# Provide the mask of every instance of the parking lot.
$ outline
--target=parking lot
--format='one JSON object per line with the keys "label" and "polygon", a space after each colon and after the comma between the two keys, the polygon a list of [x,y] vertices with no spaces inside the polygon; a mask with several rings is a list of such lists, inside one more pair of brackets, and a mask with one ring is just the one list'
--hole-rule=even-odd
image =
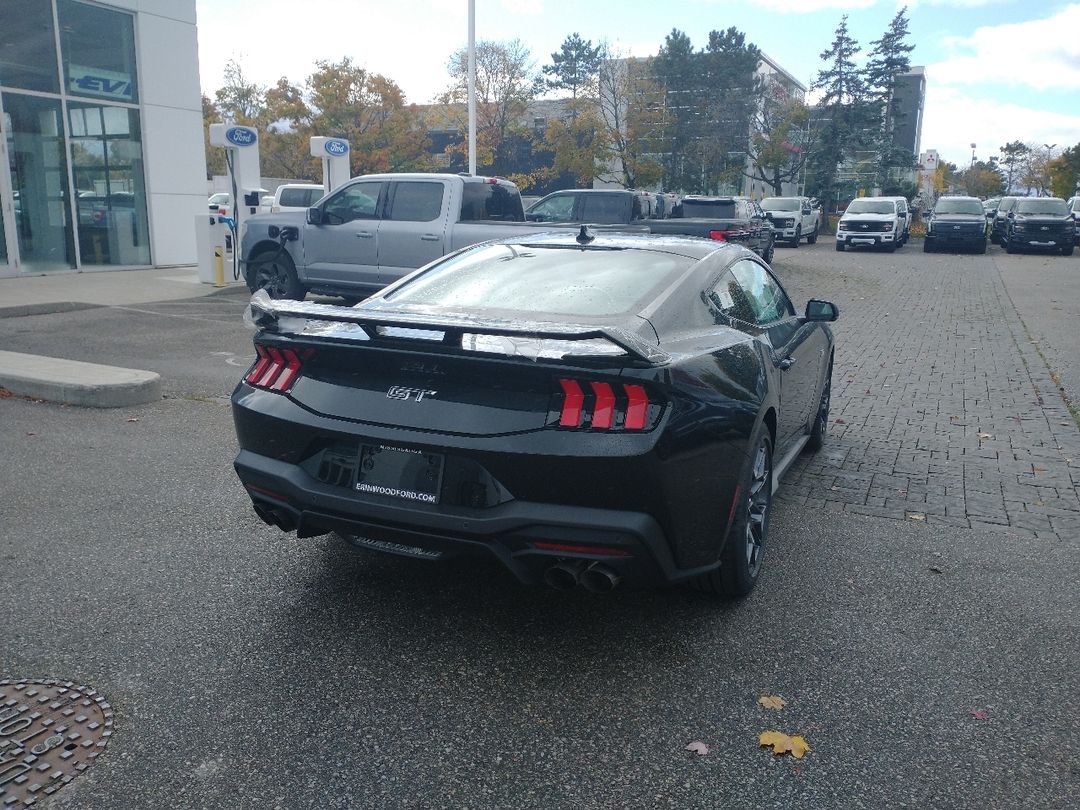
{"label": "parking lot", "polygon": [[[797,303],[819,296],[840,305],[830,443],[799,461],[781,486],[763,579],[749,599],[732,605],[679,589],[606,595],[522,588],[495,564],[457,561],[441,566],[356,552],[330,537],[300,540],[259,523],[230,467],[235,448],[227,395],[253,355],[239,294],[0,319],[2,348],[158,371],[167,396],[151,406],[95,411],[11,398],[0,399],[1,493],[0,678],[59,678],[96,687],[116,709],[115,732],[102,759],[43,806],[79,808],[360,808],[1073,807],[1080,798],[1080,426],[1061,390],[1079,403],[1080,260],[1066,257],[922,254],[914,243],[894,254],[834,250],[826,238],[816,245],[777,250],[774,266]],[[757,747],[767,729],[803,735],[812,750],[799,761]],[[762,695],[782,696],[788,705],[777,712],[757,704]],[[704,757],[684,750],[694,740],[710,746]]]}

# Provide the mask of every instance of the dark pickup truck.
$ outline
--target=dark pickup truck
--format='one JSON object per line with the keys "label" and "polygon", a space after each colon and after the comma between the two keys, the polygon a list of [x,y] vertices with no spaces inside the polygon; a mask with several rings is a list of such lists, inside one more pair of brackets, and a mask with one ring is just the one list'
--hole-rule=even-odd
{"label": "dark pickup truck", "polygon": [[774,230],[756,201],[741,197],[703,196],[692,195],[682,198],[667,219],[646,218],[643,192],[613,189],[590,189],[553,192],[535,203],[526,211],[526,219],[531,222],[563,224],[578,223],[627,226],[627,230],[669,235],[687,235],[742,244],[757,253],[767,262],[772,262],[774,246]]}

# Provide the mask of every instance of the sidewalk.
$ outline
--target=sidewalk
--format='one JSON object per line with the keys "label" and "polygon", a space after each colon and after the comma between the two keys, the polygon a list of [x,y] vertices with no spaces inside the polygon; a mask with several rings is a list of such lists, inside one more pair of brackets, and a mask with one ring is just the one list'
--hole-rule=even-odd
{"label": "sidewalk", "polygon": [[[195,266],[181,266],[162,269],[67,273],[0,279],[0,318],[56,313],[101,306],[126,306],[155,302],[190,299],[215,294],[247,295],[247,286],[236,281],[221,289],[199,282]],[[120,407],[151,402],[161,398],[161,379],[156,373],[0,350],[0,396],[16,395],[87,407]]]}
{"label": "sidewalk", "polygon": [[98,306],[139,304],[159,301],[188,299],[220,292],[245,293],[247,288],[240,282],[231,282],[222,289],[198,282],[196,266],[178,266],[163,269],[60,273],[0,279],[0,317],[63,311],[80,308],[84,305]]}

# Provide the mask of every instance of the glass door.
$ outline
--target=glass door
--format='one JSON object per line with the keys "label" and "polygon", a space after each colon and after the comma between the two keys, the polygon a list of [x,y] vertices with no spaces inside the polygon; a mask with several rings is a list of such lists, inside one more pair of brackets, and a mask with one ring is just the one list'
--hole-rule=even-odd
{"label": "glass door", "polygon": [[6,142],[6,120],[3,114],[2,106],[0,106],[0,278],[15,274],[15,261],[8,247],[8,243],[14,244],[14,233],[12,225],[13,209],[13,197],[10,186],[10,175],[7,169],[8,165]]}
{"label": "glass door", "polygon": [[58,100],[4,92],[2,100],[4,136],[13,202],[12,216],[21,268],[25,272],[75,268],[74,234],[70,215],[67,162],[61,105]]}

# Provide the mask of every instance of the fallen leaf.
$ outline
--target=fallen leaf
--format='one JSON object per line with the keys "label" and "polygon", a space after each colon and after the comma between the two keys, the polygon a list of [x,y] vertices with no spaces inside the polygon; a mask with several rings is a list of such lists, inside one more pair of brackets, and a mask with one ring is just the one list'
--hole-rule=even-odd
{"label": "fallen leaf", "polygon": [[972,712],[974,718],[980,720],[988,720],[988,712],[983,709],[979,709]]}
{"label": "fallen leaf", "polygon": [[138,422],[140,418],[136,417],[131,417],[126,420],[126,421],[130,423]]}
{"label": "fallen leaf", "polygon": [[786,706],[786,702],[782,697],[776,696],[762,696],[758,698],[758,703],[765,708],[777,710],[781,710]]}
{"label": "fallen leaf", "polygon": [[990,434],[986,433],[978,433],[978,438],[983,439],[990,439],[994,437]]}
{"label": "fallen leaf", "polygon": [[910,513],[906,516],[909,520],[922,521],[926,521],[926,515],[921,513]]}
{"label": "fallen leaf", "polygon": [[943,570],[940,568],[935,566],[931,566],[927,569],[931,572],[938,574],[943,574]]}
{"label": "fallen leaf", "polygon": [[801,759],[811,748],[802,736],[790,736],[777,731],[766,731],[759,734],[759,747],[772,747],[774,755],[782,755],[789,752],[795,759]]}
{"label": "fallen leaf", "polygon": [[836,424],[846,424],[846,423],[842,418],[838,418],[834,420],[835,425]]}
{"label": "fallen leaf", "polygon": [[0,398],[7,398],[12,396],[12,393],[8,390],[6,388],[0,387]]}
{"label": "fallen leaf", "polygon": [[694,753],[700,756],[705,756],[709,751],[708,745],[700,741],[693,741],[686,746],[684,750]]}

